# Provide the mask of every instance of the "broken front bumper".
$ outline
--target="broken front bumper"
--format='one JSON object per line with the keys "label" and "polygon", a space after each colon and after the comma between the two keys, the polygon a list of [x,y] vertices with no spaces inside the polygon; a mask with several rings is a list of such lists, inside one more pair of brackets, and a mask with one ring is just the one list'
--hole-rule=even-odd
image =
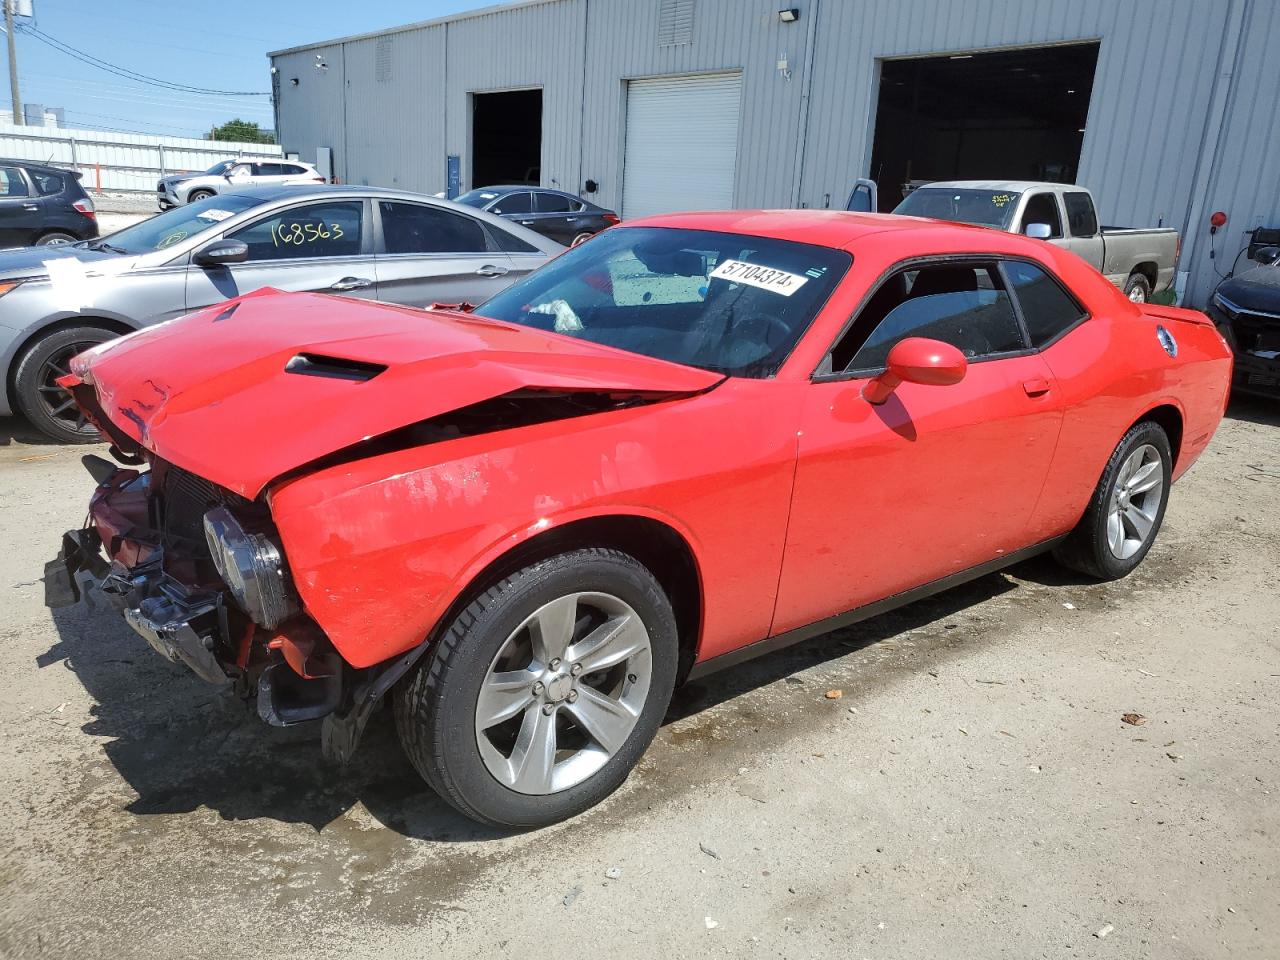
{"label": "broken front bumper", "polygon": [[86,582],[94,582],[103,596],[122,614],[127,624],[157,652],[172,662],[184,664],[203,680],[223,686],[233,681],[215,652],[228,641],[227,614],[220,593],[191,589],[161,571],[158,555],[130,569],[118,561],[108,563],[100,553],[101,540],[95,528],[67,532],[59,556],[45,566],[46,605],[57,608],[76,603]]}

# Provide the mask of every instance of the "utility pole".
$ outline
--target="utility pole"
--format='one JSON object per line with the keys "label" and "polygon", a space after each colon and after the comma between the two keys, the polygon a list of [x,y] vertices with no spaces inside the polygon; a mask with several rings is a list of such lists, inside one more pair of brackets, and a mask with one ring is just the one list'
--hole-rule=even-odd
{"label": "utility pole", "polygon": [[12,122],[16,125],[23,125],[24,121],[22,113],[16,59],[16,50],[13,11],[14,0],[3,0],[4,7],[5,29],[7,40],[9,73],[12,103]]}

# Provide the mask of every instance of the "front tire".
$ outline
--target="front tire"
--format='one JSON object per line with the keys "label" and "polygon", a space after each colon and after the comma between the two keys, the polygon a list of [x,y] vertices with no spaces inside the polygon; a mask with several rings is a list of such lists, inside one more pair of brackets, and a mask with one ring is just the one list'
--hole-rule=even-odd
{"label": "front tire", "polygon": [[68,363],[72,356],[118,336],[114,332],[100,327],[76,326],[53,331],[35,342],[22,356],[16,369],[15,386],[17,406],[35,428],[53,439],[68,443],[92,443],[101,440],[97,430],[87,422],[68,392],[56,384],[57,378],[69,372]]}
{"label": "front tire", "polygon": [[191,203],[211,197],[215,195],[214,191],[203,189],[192,190],[187,199],[186,203]]}
{"label": "front tire", "polygon": [[1145,275],[1135,273],[1129,277],[1124,288],[1124,294],[1133,303],[1146,303],[1150,301],[1151,293],[1151,284]]}
{"label": "front tire", "polygon": [[670,602],[652,574],[631,556],[612,549],[586,548],[540,561],[506,578],[476,597],[445,630],[425,662],[396,689],[395,717],[402,744],[414,767],[445,801],[476,821],[502,828],[534,828],[567,819],[600,802],[622,784],[657,732],[673,692],[678,656],[677,630]]}
{"label": "front tire", "polygon": [[1108,462],[1081,521],[1068,537],[1054,551],[1055,557],[1067,567],[1100,580],[1115,580],[1126,576],[1142,562],[1158,535],[1166,508],[1172,479],[1172,457],[1168,436],[1162,427],[1151,421],[1144,421],[1131,428],[1121,440]]}

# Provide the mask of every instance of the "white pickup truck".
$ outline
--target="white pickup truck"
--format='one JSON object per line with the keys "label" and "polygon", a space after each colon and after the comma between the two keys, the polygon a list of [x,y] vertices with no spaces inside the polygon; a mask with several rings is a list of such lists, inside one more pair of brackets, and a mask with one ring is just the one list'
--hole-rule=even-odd
{"label": "white pickup truck", "polygon": [[1073,251],[1100,271],[1133,301],[1143,302],[1172,285],[1180,247],[1179,234],[1171,228],[1128,228],[1100,226],[1093,198],[1086,188],[1058,183],[1002,180],[932,182],[913,191],[894,209],[893,213],[976,224],[1042,239]]}

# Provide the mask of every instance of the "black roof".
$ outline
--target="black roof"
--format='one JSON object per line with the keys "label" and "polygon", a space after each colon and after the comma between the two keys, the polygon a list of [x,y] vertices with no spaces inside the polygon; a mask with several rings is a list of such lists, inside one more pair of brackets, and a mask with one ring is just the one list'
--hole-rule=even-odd
{"label": "black roof", "polygon": [[63,167],[59,167],[43,162],[23,159],[9,158],[0,158],[0,164],[21,167],[46,172],[65,174],[74,174],[75,172]]}

